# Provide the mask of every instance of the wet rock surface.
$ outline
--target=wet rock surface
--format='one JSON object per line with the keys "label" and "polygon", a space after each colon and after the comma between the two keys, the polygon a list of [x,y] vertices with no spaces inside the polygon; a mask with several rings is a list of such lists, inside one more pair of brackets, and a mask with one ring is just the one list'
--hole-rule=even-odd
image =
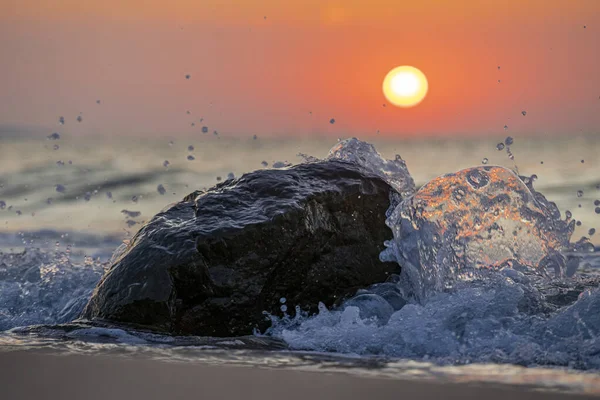
{"label": "wet rock surface", "polygon": [[355,164],[334,160],[303,164],[286,169],[257,171],[220,184],[206,192],[195,192],[157,215],[141,229],[123,251],[114,257],[113,265],[98,285],[82,315],[83,319],[115,322],[178,335],[235,336],[251,334],[255,328],[262,330],[270,324],[263,311],[282,316],[282,301],[286,304],[287,312],[293,315],[295,306],[316,313],[320,301],[328,307],[372,284],[385,281],[388,276],[399,271],[398,263],[380,261],[378,256],[391,232],[384,222],[391,195],[399,196],[386,182]]}

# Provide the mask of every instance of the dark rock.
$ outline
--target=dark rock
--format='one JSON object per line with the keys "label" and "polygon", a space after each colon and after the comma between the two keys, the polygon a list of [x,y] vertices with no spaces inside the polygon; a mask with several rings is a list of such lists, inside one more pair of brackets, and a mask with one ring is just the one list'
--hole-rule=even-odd
{"label": "dark rock", "polygon": [[281,298],[286,298],[287,312],[293,315],[295,306],[317,313],[319,301],[329,306],[372,284],[385,281],[390,274],[398,273],[398,264],[379,262],[379,254],[390,233],[384,222],[391,195],[397,196],[387,183],[354,164],[335,160],[298,165],[287,169],[256,171],[218,185],[206,192],[195,192],[156,216],[140,230],[100,282],[82,315],[84,319],[115,322],[179,335],[234,336],[251,334],[255,328],[266,329],[270,323],[262,311],[281,316]]}

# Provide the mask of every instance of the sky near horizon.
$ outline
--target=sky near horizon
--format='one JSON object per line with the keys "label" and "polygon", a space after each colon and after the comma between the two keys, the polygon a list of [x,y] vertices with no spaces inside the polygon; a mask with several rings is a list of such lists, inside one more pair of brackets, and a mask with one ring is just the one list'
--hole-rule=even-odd
{"label": "sky near horizon", "polygon": [[[64,129],[73,133],[102,135],[199,133],[203,125],[227,135],[372,135],[379,131],[385,136],[454,135],[502,135],[507,124],[509,134],[547,134],[600,133],[600,0],[372,0],[368,1],[348,0],[169,0],[3,0],[0,5],[0,125],[37,126],[57,130],[59,115],[66,118]],[[380,87],[386,72],[399,65],[412,65],[423,71],[429,80],[429,93],[421,104],[407,110],[387,104]]]}

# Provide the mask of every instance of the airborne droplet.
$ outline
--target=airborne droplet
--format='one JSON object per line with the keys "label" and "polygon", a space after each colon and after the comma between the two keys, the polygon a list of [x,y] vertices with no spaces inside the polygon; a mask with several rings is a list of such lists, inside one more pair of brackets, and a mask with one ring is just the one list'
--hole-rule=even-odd
{"label": "airborne droplet", "polygon": [[524,116],[528,115],[527,114],[527,111],[523,110],[522,112],[521,110],[521,114]]}
{"label": "airborne droplet", "polygon": [[157,187],[157,191],[160,195],[164,195],[166,192],[166,190],[162,184],[159,184]]}
{"label": "airborne droplet", "polygon": [[577,193],[577,197],[580,198],[582,197],[584,193],[583,190],[578,190]]}
{"label": "airborne droplet", "polygon": [[331,123],[329,124],[335,124],[335,122],[336,122],[334,118],[331,118],[329,122]]}
{"label": "airborne droplet", "polygon": [[496,146],[496,147],[498,151],[502,151],[505,147],[504,143],[498,143]]}
{"label": "airborne droplet", "polygon": [[488,163],[489,159],[488,161],[488,158],[483,158],[482,160],[482,164],[484,164],[484,165]]}
{"label": "airborne droplet", "polygon": [[513,144],[514,143],[514,139],[510,136],[508,136],[505,140],[506,147],[507,146],[509,146]]}

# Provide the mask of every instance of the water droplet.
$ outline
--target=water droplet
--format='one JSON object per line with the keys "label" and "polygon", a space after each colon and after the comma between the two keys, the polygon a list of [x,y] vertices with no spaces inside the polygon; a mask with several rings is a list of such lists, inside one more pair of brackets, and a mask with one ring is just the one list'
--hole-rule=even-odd
{"label": "water droplet", "polygon": [[194,146],[193,145],[189,145],[188,147],[188,151],[194,151]]}
{"label": "water droplet", "polygon": [[582,158],[581,163],[584,163],[586,161],[583,159]]}
{"label": "water droplet", "polygon": [[57,132],[56,132],[52,133],[53,134],[47,136],[47,139],[50,140],[56,140],[60,139],[60,134]]}
{"label": "water droplet", "polygon": [[204,134],[208,133],[208,128],[207,126],[203,126],[202,129],[202,133]]}
{"label": "water droplet", "polygon": [[505,147],[504,143],[498,143],[496,146],[496,147],[498,151],[502,151]]}
{"label": "water droplet", "polygon": [[329,124],[335,124],[335,122],[336,122],[334,118],[331,118],[329,122],[331,123]]}
{"label": "water droplet", "polygon": [[59,166],[63,166],[66,164],[61,160],[60,160],[55,163]]}
{"label": "water droplet", "polygon": [[97,99],[99,100],[96,100],[97,105],[98,104],[101,104],[101,100]]}
{"label": "water droplet", "polygon": [[544,161],[540,161],[540,164],[544,164]]}
{"label": "water droplet", "polygon": [[157,187],[157,191],[160,195],[164,195],[166,192],[166,190],[162,184],[159,184]]}
{"label": "water droplet", "polygon": [[235,176],[231,171],[229,174],[228,172],[227,179],[230,180],[235,178]]}
{"label": "water droplet", "polygon": [[56,143],[53,147],[53,148],[55,151],[59,149],[59,145],[57,144]]}
{"label": "water droplet", "polygon": [[6,202],[1,200],[0,201],[0,209],[3,210],[6,208]]}
{"label": "water droplet", "polygon": [[64,117],[62,116],[60,116],[59,119],[59,123],[60,125],[64,125],[65,121]]}
{"label": "water droplet", "polygon": [[169,145],[171,148],[174,144],[174,142],[173,141],[169,141]]}
{"label": "water droplet", "polygon": [[578,190],[577,193],[577,197],[581,198],[582,197],[584,193],[583,190]]}
{"label": "water droplet", "polygon": [[60,193],[64,193],[66,191],[66,187],[64,185],[58,184],[55,187],[56,191]]}
{"label": "water droplet", "polygon": [[90,200],[92,195],[91,194],[90,192],[86,192],[84,196],[84,199],[86,202]]}
{"label": "water droplet", "polygon": [[523,110],[522,112],[521,110],[521,114],[524,116],[528,115],[527,114],[527,111]]}
{"label": "water droplet", "polygon": [[137,203],[138,201],[138,196],[134,195],[135,196],[132,196],[131,200],[133,203]]}
{"label": "water droplet", "polygon": [[500,70],[502,68],[499,66],[497,66],[497,69]]}
{"label": "water droplet", "polygon": [[113,197],[112,192],[109,191],[107,192],[106,193],[107,198],[112,199]]}
{"label": "water droplet", "polygon": [[214,129],[213,134],[216,136],[218,136],[218,132],[215,130]]}
{"label": "water droplet", "polygon": [[596,231],[595,228],[591,228],[590,230],[589,228],[588,234],[589,236],[593,236],[594,235]]}
{"label": "water droplet", "polygon": [[258,138],[256,134],[254,135],[253,136],[253,140],[257,140],[257,138]]}
{"label": "water droplet", "polygon": [[482,160],[482,164],[487,164],[489,160],[487,159],[489,158],[483,158]]}
{"label": "water droplet", "polygon": [[82,116],[77,116],[76,120],[78,121],[76,122],[82,122]]}
{"label": "water droplet", "polygon": [[595,209],[595,213],[598,214],[600,214],[600,207],[596,207]]}
{"label": "water droplet", "polygon": [[188,155],[187,158],[187,160],[191,161],[195,160],[195,157],[192,155]]}
{"label": "water droplet", "polygon": [[166,169],[170,164],[171,163],[167,160],[166,159],[163,163],[163,165]]}
{"label": "water droplet", "polygon": [[280,299],[280,303],[283,304],[285,304],[287,300],[285,297],[281,297]]}
{"label": "water droplet", "polygon": [[189,80],[191,77],[191,75],[190,74],[186,74],[185,77],[185,78]]}
{"label": "water droplet", "polygon": [[599,201],[598,199],[594,201],[594,205],[596,206],[600,206],[600,199]]}
{"label": "water droplet", "polygon": [[188,111],[187,109],[186,114],[190,115],[191,113],[189,109]]}
{"label": "water droplet", "polygon": [[217,181],[221,181],[222,180],[221,176],[217,176],[216,179]]}
{"label": "water droplet", "polygon": [[565,213],[566,219],[570,219],[572,218],[572,214],[571,211],[567,210],[566,211]]}
{"label": "water droplet", "polygon": [[191,124],[191,127],[195,127],[195,123],[193,121]]}
{"label": "water droplet", "polygon": [[506,146],[510,146],[514,143],[514,139],[510,136],[508,136],[505,140],[505,142]]}
{"label": "water droplet", "polygon": [[280,308],[282,312],[286,312],[287,310],[287,306],[285,305],[281,305],[281,306]]}
{"label": "water droplet", "polygon": [[268,166],[268,162],[263,160],[261,163],[262,166],[266,167]]}
{"label": "water droplet", "polygon": [[47,204],[50,205],[53,203],[53,198],[47,198],[46,201]]}
{"label": "water droplet", "polygon": [[582,222],[580,221],[576,221],[576,226],[581,226],[582,224]]}
{"label": "water droplet", "polygon": [[508,130],[508,125],[504,125],[503,129],[504,127],[504,130]]}

